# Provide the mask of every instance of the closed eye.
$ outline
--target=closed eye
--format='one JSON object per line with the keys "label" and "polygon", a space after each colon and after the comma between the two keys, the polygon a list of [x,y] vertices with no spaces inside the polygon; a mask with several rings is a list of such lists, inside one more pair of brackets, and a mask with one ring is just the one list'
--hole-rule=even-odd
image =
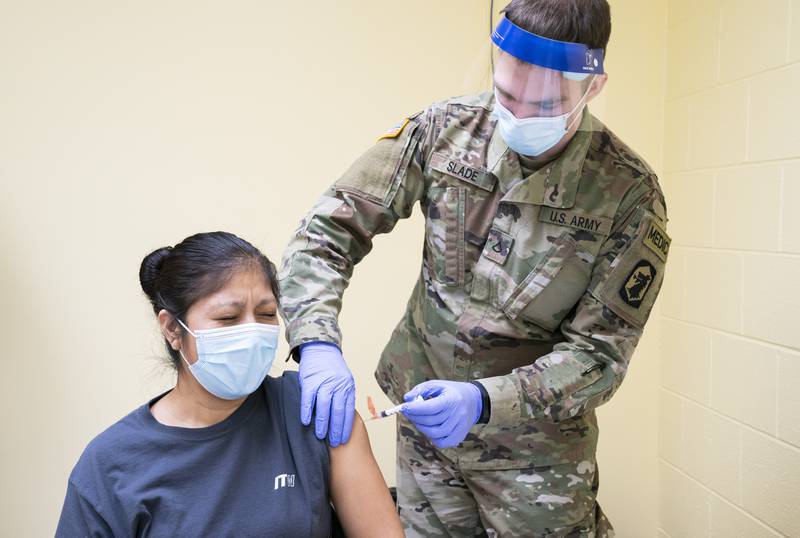
{"label": "closed eye", "polygon": [[510,101],[514,101],[514,98],[507,92],[506,91],[499,88],[496,88],[498,92],[499,95],[506,99]]}

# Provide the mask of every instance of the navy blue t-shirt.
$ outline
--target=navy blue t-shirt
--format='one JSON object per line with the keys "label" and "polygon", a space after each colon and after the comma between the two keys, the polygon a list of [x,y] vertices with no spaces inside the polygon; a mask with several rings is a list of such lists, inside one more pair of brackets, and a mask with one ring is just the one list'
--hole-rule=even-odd
{"label": "navy blue t-shirt", "polygon": [[299,420],[299,385],[296,372],[285,372],[281,378],[267,377],[259,390],[250,395],[234,413],[220,423],[204,428],[183,428],[163,425],[152,416],[150,406],[164,394],[135,410],[91,441],[71,473],[63,509],[56,533],[56,537],[202,537],[314,537],[330,535],[329,473],[330,465],[327,443],[316,439],[312,428],[302,426]]}

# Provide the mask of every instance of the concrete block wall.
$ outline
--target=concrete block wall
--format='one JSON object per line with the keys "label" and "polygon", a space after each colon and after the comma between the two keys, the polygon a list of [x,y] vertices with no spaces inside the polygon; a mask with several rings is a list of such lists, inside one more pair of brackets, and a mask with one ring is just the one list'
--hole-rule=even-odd
{"label": "concrete block wall", "polygon": [[662,183],[667,199],[673,242],[661,304],[661,368],[659,398],[659,537],[800,537],[800,251],[800,0],[670,0],[668,10],[664,167]]}

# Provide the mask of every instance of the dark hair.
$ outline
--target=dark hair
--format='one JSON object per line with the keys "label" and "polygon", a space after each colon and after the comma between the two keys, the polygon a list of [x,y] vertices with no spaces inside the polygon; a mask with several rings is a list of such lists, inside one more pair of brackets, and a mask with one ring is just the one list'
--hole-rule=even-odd
{"label": "dark hair", "polygon": [[[221,289],[236,272],[250,268],[261,268],[277,301],[279,297],[275,266],[262,252],[248,242],[230,233],[218,231],[194,234],[172,247],[162,247],[148,254],[141,263],[139,273],[140,284],[157,315],[163,308],[185,322],[184,316],[191,306],[198,300]],[[167,350],[175,367],[179,366],[181,361],[179,353],[173,349],[165,339]]]}
{"label": "dark hair", "polygon": [[512,0],[502,11],[511,22],[529,32],[551,39],[583,44],[591,48],[606,49],[611,33],[611,22],[610,7],[607,0]]}

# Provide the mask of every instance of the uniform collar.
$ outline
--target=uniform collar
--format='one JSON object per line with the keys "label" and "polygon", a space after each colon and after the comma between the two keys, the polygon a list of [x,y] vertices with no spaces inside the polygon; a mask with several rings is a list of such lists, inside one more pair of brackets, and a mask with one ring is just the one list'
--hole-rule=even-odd
{"label": "uniform collar", "polygon": [[555,159],[526,178],[522,178],[522,171],[517,154],[507,146],[497,128],[494,132],[488,150],[487,161],[488,169],[497,177],[502,189],[507,190],[501,201],[544,205],[555,208],[569,208],[574,205],[584,162],[593,136],[593,132],[600,129],[599,124],[586,107],[584,110],[578,130],[563,152]]}

